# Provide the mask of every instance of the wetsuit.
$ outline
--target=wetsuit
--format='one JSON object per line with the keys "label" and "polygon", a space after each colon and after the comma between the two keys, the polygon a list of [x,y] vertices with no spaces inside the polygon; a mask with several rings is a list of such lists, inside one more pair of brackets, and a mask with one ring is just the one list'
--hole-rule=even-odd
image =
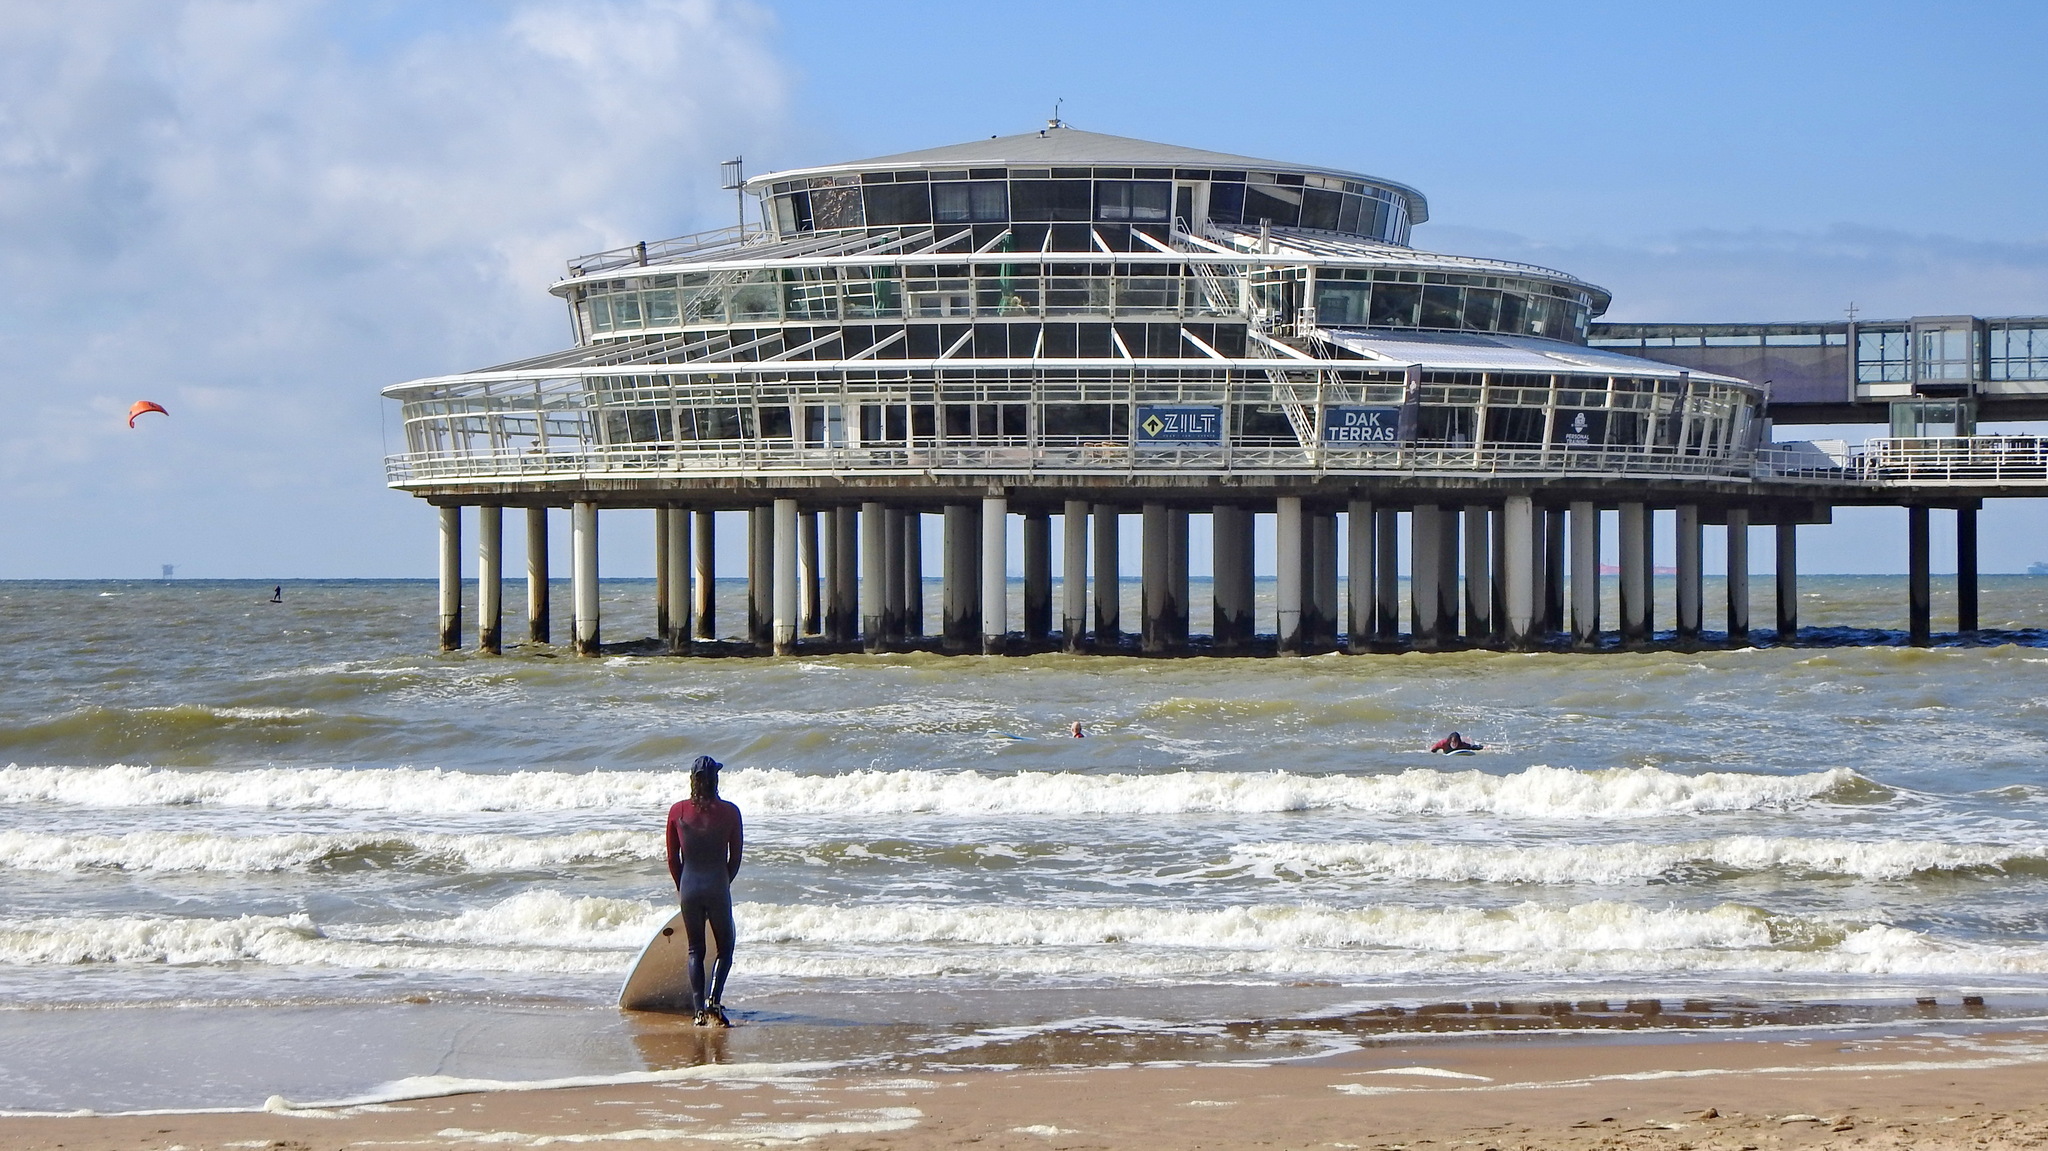
{"label": "wetsuit", "polygon": [[1448,753],[1463,750],[1483,750],[1483,746],[1459,738],[1447,737],[1432,745],[1430,749],[1431,753]]}
{"label": "wetsuit", "polygon": [[[730,883],[740,868],[743,848],[742,818],[736,804],[720,799],[700,807],[693,799],[674,804],[666,822],[667,864],[678,891],[688,946],[689,970],[695,1010],[702,1013],[708,1004],[721,1001],[733,954],[734,936]],[[718,951],[710,978],[708,992],[704,960],[707,926]]]}

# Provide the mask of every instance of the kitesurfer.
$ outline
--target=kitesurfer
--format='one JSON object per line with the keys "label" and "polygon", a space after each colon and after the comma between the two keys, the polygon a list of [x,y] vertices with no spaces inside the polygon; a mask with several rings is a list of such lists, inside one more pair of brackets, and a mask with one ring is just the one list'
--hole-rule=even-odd
{"label": "kitesurfer", "polygon": [[1429,750],[1433,753],[1449,753],[1466,750],[1474,751],[1483,750],[1483,745],[1465,740],[1459,732],[1453,731],[1446,737],[1433,744]]}
{"label": "kitesurfer", "polygon": [[[687,941],[689,974],[696,1024],[731,1026],[721,1002],[732,961],[734,930],[730,884],[740,868],[744,848],[741,809],[718,795],[718,773],[723,765],[708,756],[697,756],[690,768],[691,796],[671,807],[666,823],[667,866],[677,888]],[[718,951],[707,982],[705,954],[707,928]]]}

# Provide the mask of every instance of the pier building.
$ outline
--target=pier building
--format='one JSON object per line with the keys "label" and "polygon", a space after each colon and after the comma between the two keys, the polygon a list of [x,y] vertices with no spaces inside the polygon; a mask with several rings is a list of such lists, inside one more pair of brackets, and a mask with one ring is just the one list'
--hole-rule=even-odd
{"label": "pier building", "polygon": [[[2038,493],[2048,478],[2039,444],[1971,434],[1978,404],[2040,404],[2048,385],[1990,377],[1996,321],[1909,321],[1903,347],[1934,350],[1896,379],[1864,380],[1869,346],[1886,373],[1896,326],[1766,325],[1742,333],[1598,323],[1610,295],[1570,274],[1524,263],[1431,253],[1409,243],[1429,207],[1418,190],[1374,175],[1089,133],[1054,122],[1038,132],[752,178],[761,222],[579,257],[551,288],[570,313],[573,346],[508,365],[394,385],[406,446],[386,461],[389,484],[440,509],[441,645],[460,647],[463,508],[477,508],[479,646],[503,646],[503,511],[525,511],[529,638],[548,641],[547,509],[570,509],[573,644],[599,650],[596,537],[601,513],[636,508],[656,516],[657,630],[677,654],[713,639],[714,515],[747,516],[749,599],[741,637],[763,651],[936,648],[959,653],[1069,650],[1218,653],[1600,644],[1600,512],[1615,510],[1621,549],[1619,638],[1638,644],[1656,632],[1651,557],[1661,508],[1677,537],[1676,640],[1702,634],[1701,533],[1725,526],[1730,563],[1724,631],[1738,643],[1750,635],[1747,542],[1753,525],[1777,531],[1778,635],[1796,633],[1796,529],[1844,503],[1893,503],[1913,508],[1915,637],[1925,636],[1927,511],[1951,507],[1969,529],[1965,630],[1974,629],[1974,512],[1985,495]],[[1857,454],[1769,440],[1802,404],[1813,419],[1883,409],[1904,431]],[[1119,521],[1142,518],[1140,619],[1121,617]],[[942,523],[940,634],[923,638],[924,515]],[[1274,617],[1254,619],[1253,524],[1274,517]],[[1188,523],[1211,517],[1213,603],[1189,602]],[[1022,611],[1010,614],[1010,517],[1021,518]],[[1966,328],[1967,369],[1950,378],[1943,333]],[[1061,578],[1051,570],[1053,520],[1063,535]],[[1411,575],[1404,593],[1394,563],[1405,537]]]}

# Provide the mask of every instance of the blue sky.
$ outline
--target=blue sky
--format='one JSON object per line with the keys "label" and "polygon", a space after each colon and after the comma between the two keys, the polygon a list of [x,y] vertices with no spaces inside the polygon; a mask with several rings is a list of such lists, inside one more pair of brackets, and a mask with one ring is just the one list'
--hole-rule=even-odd
{"label": "blue sky", "polygon": [[[1433,205],[1417,246],[1529,260],[1568,270],[1613,290],[1616,320],[1834,319],[1853,299],[1865,315],[2048,313],[2048,216],[2043,211],[2046,8],[2011,4],[1032,4],[505,0],[477,3],[0,1],[0,442],[1,577],[144,577],[173,562],[183,575],[270,578],[430,574],[435,529],[428,508],[381,487],[391,413],[376,393],[386,383],[544,352],[567,341],[562,308],[544,289],[568,255],[725,223],[716,161],[743,152],[752,172],[884,153],[1034,128],[1058,100],[1078,127],[1352,168],[1419,186]],[[1802,538],[1809,570],[1901,570],[1903,512],[1848,511]],[[1986,508],[1984,567],[1995,572],[2048,558],[2048,504],[2008,500]],[[608,519],[606,570],[641,575],[650,568],[644,515]],[[175,413],[130,433],[120,415],[145,396]]]}

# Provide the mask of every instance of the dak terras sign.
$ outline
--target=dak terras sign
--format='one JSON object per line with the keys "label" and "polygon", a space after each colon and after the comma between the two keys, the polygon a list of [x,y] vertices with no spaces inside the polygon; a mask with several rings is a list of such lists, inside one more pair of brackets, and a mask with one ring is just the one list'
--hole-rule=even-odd
{"label": "dak terras sign", "polygon": [[1399,442],[1401,408],[1397,407],[1373,407],[1334,406],[1326,408],[1322,440],[1326,446],[1348,446],[1378,444],[1393,444]]}
{"label": "dak terras sign", "polygon": [[1140,445],[1221,444],[1223,437],[1223,410],[1221,406],[1180,406],[1138,405],[1136,416],[1137,441]]}

